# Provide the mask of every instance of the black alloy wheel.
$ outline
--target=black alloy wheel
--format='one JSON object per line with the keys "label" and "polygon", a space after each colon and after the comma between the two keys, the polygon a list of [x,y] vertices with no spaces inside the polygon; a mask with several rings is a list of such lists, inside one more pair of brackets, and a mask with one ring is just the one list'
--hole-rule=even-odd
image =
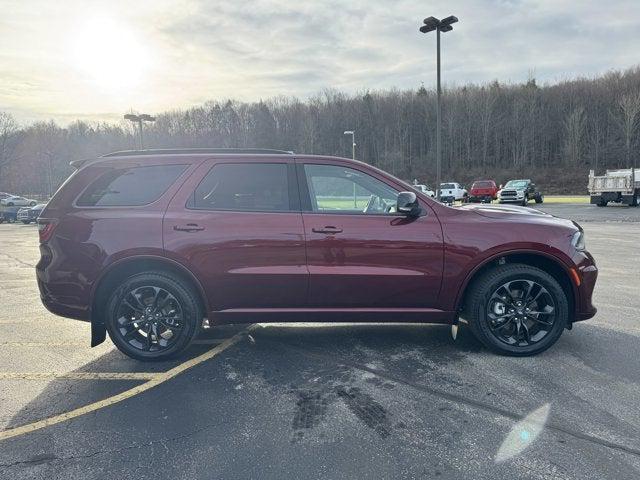
{"label": "black alloy wheel", "polygon": [[468,322],[472,332],[485,346],[499,353],[516,356],[534,355],[547,349],[558,340],[569,321],[569,298],[557,280],[547,272],[529,265],[507,263],[490,269],[473,281],[465,301],[465,310],[462,315]]}
{"label": "black alloy wheel", "polygon": [[510,281],[503,284],[494,291],[489,300],[486,313],[491,333],[499,340],[509,345],[522,346],[532,345],[542,340],[551,331],[556,320],[556,307],[553,299],[545,287],[534,281],[525,279]]}
{"label": "black alloy wheel", "polygon": [[106,326],[113,343],[126,355],[141,360],[163,360],[176,356],[187,348],[198,333],[203,315],[196,296],[189,286],[180,279],[170,277],[162,273],[142,273],[128,278],[111,296],[107,309]]}

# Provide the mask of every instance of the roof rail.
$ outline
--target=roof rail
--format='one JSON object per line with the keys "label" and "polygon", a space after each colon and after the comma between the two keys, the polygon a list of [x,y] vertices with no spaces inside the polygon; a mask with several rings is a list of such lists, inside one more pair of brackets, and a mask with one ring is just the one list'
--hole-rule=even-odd
{"label": "roof rail", "polygon": [[138,150],[128,150],[109,153],[101,156],[103,157],[132,156],[155,155],[170,154],[251,154],[283,154],[292,155],[293,151],[288,151],[273,149],[245,148],[178,148],[176,149],[160,149]]}

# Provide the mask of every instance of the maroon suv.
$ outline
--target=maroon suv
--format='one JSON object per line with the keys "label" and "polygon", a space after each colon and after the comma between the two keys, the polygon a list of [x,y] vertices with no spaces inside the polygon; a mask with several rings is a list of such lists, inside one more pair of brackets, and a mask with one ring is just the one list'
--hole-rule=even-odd
{"label": "maroon suv", "polygon": [[444,206],[390,175],[364,163],[341,158],[300,155],[278,151],[244,150],[168,150],[116,153],[82,163],[51,200],[39,218],[41,258],[36,269],[43,305],[58,315],[92,322],[92,346],[103,342],[107,331],[117,347],[129,356],[145,360],[164,359],[184,351],[197,335],[205,318],[212,324],[279,321],[402,322],[457,323],[460,316],[482,343],[496,351],[513,355],[532,355],[549,348],[573,322],[588,319],[597,312],[590,301],[598,272],[592,257],[585,249],[582,228],[573,222],[523,207]]}

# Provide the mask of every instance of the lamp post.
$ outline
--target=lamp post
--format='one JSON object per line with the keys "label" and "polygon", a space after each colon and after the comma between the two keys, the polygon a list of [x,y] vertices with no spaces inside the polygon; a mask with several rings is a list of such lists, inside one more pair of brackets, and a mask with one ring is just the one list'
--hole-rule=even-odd
{"label": "lamp post", "polygon": [[352,141],[352,159],[356,160],[355,159],[355,149],[356,145],[355,140],[355,131],[350,131],[352,130],[348,131],[344,131],[344,135],[351,135]]}
{"label": "lamp post", "polygon": [[[355,140],[355,131],[351,130],[347,130],[349,131],[344,131],[344,135],[351,135],[352,145],[352,159],[355,160],[355,149],[356,145]],[[353,196],[354,208],[357,209],[357,199],[356,184],[354,181],[353,186]]]}
{"label": "lamp post", "polygon": [[442,154],[441,147],[441,75],[440,34],[453,30],[452,24],[458,22],[458,18],[452,15],[440,20],[432,16],[423,20],[424,25],[419,28],[420,32],[427,33],[436,30],[437,44],[437,57],[436,61],[437,77],[437,101],[436,124],[436,198],[440,201],[441,165],[441,158]]}
{"label": "lamp post", "polygon": [[143,122],[153,122],[157,119],[151,115],[145,114],[138,114],[140,115],[132,114],[125,114],[123,118],[132,122],[138,124],[140,145],[140,150],[144,150],[143,131]]}

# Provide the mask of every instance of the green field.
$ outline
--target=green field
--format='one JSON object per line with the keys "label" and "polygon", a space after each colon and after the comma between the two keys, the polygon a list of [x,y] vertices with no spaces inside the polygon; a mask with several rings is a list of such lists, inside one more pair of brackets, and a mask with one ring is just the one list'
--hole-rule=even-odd
{"label": "green field", "polygon": [[[334,198],[326,198],[318,199],[318,205],[321,210],[363,210],[366,206],[368,201],[368,197],[357,197],[354,205],[354,199]],[[544,203],[553,204],[559,204],[563,203],[570,204],[589,204],[589,196],[552,195],[552,196],[544,196]],[[529,204],[534,207],[535,202],[531,201]],[[498,204],[495,200],[492,204]],[[456,204],[460,204],[462,202],[456,202]]]}

